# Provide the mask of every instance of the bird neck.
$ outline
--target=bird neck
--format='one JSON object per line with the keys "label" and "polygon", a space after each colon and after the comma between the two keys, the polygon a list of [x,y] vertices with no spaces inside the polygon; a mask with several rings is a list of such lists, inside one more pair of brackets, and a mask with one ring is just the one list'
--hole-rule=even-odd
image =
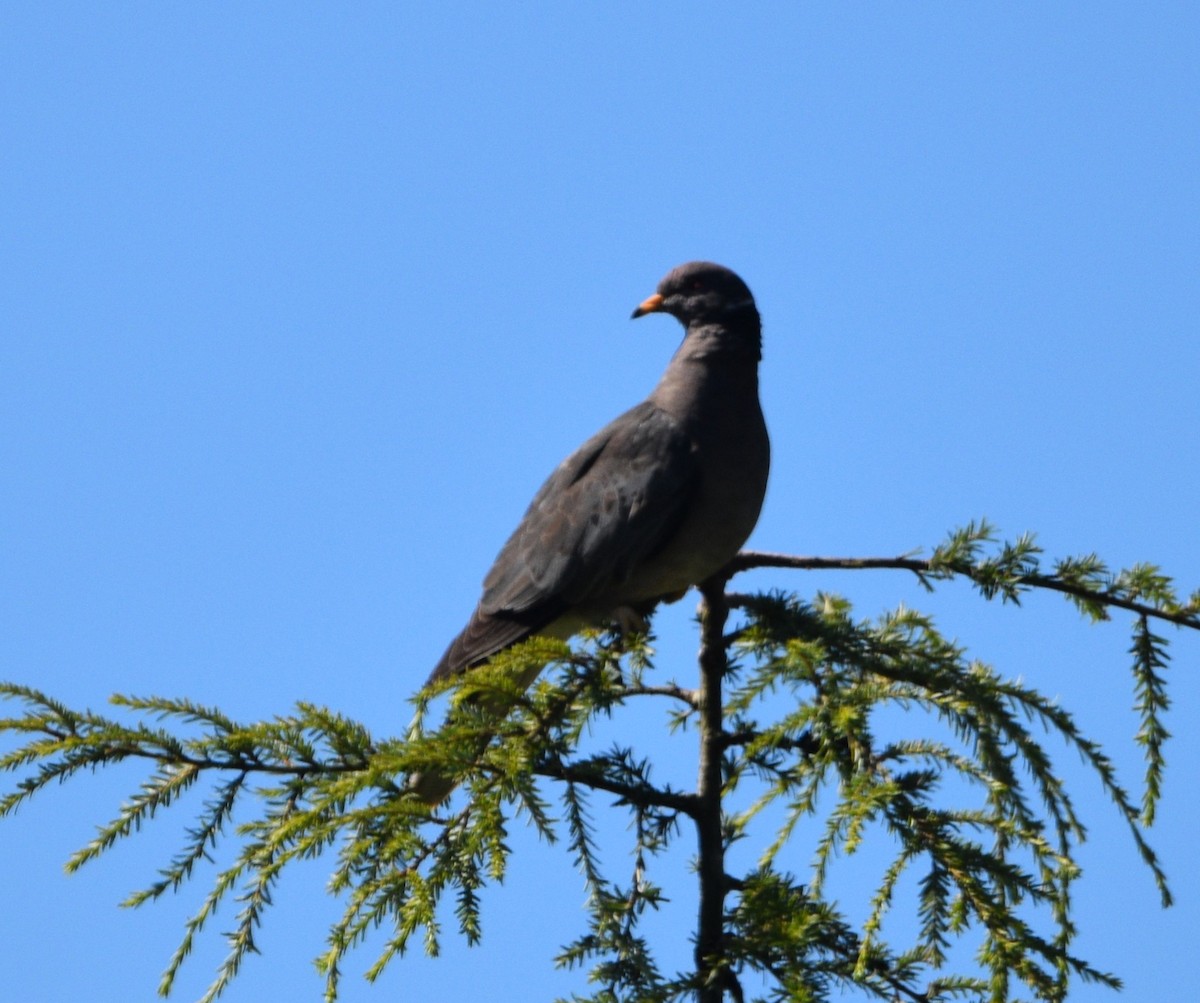
{"label": "bird neck", "polygon": [[757,400],[758,364],[761,357],[761,329],[756,311],[750,323],[740,323],[735,326],[716,322],[694,322],[688,329],[684,339],[652,395],[652,399],[667,412],[682,418],[694,412],[694,403],[698,395],[713,395],[722,400]]}
{"label": "bird neck", "polygon": [[750,361],[755,367],[761,359],[761,320],[752,302],[739,305],[735,312],[717,319],[695,320],[689,325],[676,357],[722,360],[725,364],[736,364],[734,360]]}

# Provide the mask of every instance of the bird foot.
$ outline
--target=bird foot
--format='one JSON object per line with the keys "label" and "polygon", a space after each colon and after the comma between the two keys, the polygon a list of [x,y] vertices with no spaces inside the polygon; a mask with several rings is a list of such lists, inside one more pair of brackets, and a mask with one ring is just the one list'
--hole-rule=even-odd
{"label": "bird foot", "polygon": [[649,628],[649,621],[641,612],[630,606],[620,606],[612,611],[612,617],[622,635],[633,633],[646,634]]}

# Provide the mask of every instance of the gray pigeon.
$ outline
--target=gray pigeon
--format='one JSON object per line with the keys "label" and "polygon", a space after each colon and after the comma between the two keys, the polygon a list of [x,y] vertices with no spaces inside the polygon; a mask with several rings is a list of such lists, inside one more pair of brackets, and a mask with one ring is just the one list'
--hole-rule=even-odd
{"label": "gray pigeon", "polygon": [[[728,563],[751,533],[760,512],[769,472],[769,441],[758,397],[758,364],[761,357],[761,322],[750,290],[734,272],[709,262],[692,262],[673,269],[631,316],[670,313],[687,328],[684,339],[649,398],[612,421],[565,460],[542,486],[485,578],[479,605],[432,672],[429,682],[470,669],[533,634],[567,638],[584,627],[615,621],[624,624],[643,622],[658,602],[676,599]],[[446,778],[430,773],[411,777],[410,786],[425,803],[436,804],[454,788]],[[537,671],[519,683],[531,685]]]}

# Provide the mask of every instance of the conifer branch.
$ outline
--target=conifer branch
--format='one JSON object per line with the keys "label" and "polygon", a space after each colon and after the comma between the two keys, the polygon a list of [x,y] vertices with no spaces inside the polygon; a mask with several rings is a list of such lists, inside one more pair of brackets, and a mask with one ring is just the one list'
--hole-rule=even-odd
{"label": "conifer branch", "polygon": [[694,817],[698,809],[698,798],[694,795],[675,792],[668,788],[659,788],[647,783],[630,783],[617,780],[604,771],[607,767],[602,758],[568,763],[557,760],[543,760],[532,769],[535,774],[618,795],[621,800],[639,808],[657,807],[667,809]]}
{"label": "conifer branch", "polygon": [[[587,964],[599,991],[579,1003],[745,1000],[752,976],[766,980],[774,997],[826,1002],[850,985],[877,999],[921,1003],[1010,998],[1019,986],[1039,1000],[1059,1001],[1073,978],[1119,986],[1117,979],[1075,955],[1071,894],[1085,825],[1054,764],[1045,736],[1065,741],[1099,779],[1168,905],[1167,880],[1145,836],[1162,792],[1166,730],[1168,648],[1152,621],[1200,630],[1200,593],[1181,602],[1170,579],[1150,564],[1112,573],[1093,555],[1059,561],[1046,571],[1032,536],[1000,545],[986,522],[953,533],[929,558],[816,558],[745,552],[702,588],[698,686],[646,682],[651,652],[642,638],[589,635],[571,652],[560,641],[536,640],[498,655],[489,665],[420,694],[418,706],[453,689],[451,713],[439,731],[377,741],[358,723],[308,703],[267,722],[241,723],[189,700],[115,697],[113,703],[132,723],[68,706],[27,686],[1,684],[0,696],[23,705],[23,713],[0,721],[0,733],[15,740],[0,764],[16,780],[0,799],[0,818],[50,786],[116,763],[138,760],[151,764],[147,778],[67,866],[89,864],[206,782],[210,786],[179,851],[152,883],[125,900],[141,906],[195,879],[222,842],[234,844],[162,977],[163,995],[221,903],[239,902],[226,957],[205,999],[216,999],[258,947],[256,936],[287,865],[329,853],[336,858],[329,890],[343,901],[318,964],[334,1001],[345,956],[382,925],[389,933],[366,975],[372,981],[416,939],[436,955],[449,901],[459,936],[474,944],[482,935],[480,889],[506,873],[508,822],[519,813],[550,843],[561,829],[589,889],[588,926],[557,958],[567,968]],[[1057,590],[1095,621],[1120,608],[1136,616],[1130,648],[1145,772],[1140,805],[1121,785],[1111,759],[1055,701],[969,657],[926,616],[904,606],[872,620],[857,620],[843,597],[727,594],[728,577],[751,568],[906,570],[925,584],[965,576],[986,597],[1016,603],[1031,589]],[[666,697],[668,725],[697,724],[696,789],[680,791],[652,779],[652,764],[629,739],[598,755],[576,752],[585,733],[638,697]],[[639,923],[669,899],[650,877],[656,857],[673,847],[685,816],[695,823],[699,895],[693,968],[672,974],[661,972]],[[893,852],[882,863],[865,922],[853,926],[824,895],[831,870],[883,832]],[[618,883],[604,874],[589,794],[611,793],[632,818],[634,869]],[[911,946],[889,944],[886,922],[906,873],[916,877],[919,930]],[[408,792],[407,775],[438,769],[462,786],[446,807],[432,811]],[[803,882],[775,868],[801,834],[815,834]],[[953,973],[953,944],[970,930],[981,931],[980,967]],[[741,839],[756,839],[760,857],[750,873],[730,873],[726,849]],[[913,733],[884,741],[874,729],[881,712],[902,709]],[[555,673],[526,692],[514,681],[549,663]],[[558,789],[561,822],[543,788]]]}
{"label": "conifer branch", "polygon": [[1018,602],[1020,593],[1036,587],[1070,596],[1082,610],[1097,619],[1105,619],[1104,610],[1110,606],[1183,627],[1200,629],[1200,595],[1194,595],[1181,604],[1171,589],[1171,580],[1160,575],[1154,565],[1140,565],[1113,575],[1093,557],[1062,560],[1053,573],[1040,572],[1036,556],[1040,549],[1032,546],[1032,537],[994,561],[977,562],[978,548],[953,546],[959,536],[966,535],[974,545],[995,540],[991,527],[986,522],[956,533],[949,548],[927,559],[904,555],[893,557],[818,557],[759,551],[741,551],[723,570],[730,576],[756,568],[808,570],[903,570],[914,574],[928,588],[932,581],[960,576],[974,581],[988,599],[998,594],[1008,601]]}

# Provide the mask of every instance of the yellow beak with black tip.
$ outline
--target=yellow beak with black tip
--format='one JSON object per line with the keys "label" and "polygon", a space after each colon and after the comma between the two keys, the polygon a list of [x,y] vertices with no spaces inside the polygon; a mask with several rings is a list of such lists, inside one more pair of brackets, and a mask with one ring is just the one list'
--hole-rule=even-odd
{"label": "yellow beak with black tip", "polygon": [[631,319],[635,319],[652,312],[661,312],[664,298],[661,294],[655,293],[643,301],[632,313]]}

